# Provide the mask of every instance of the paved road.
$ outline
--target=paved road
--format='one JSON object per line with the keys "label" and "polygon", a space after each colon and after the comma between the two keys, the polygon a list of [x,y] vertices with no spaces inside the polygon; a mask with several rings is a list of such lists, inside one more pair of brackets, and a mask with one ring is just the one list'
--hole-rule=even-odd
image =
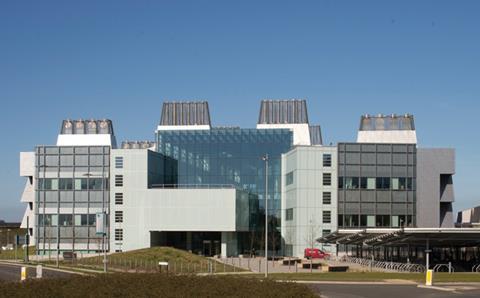
{"label": "paved road", "polygon": [[451,297],[480,297],[480,287],[472,287],[467,285],[463,286],[447,287],[441,287],[444,288],[455,288],[455,291],[447,291],[435,289],[430,289],[420,288],[415,285],[361,285],[323,284],[317,284],[313,285],[309,285],[315,292],[326,298],[357,298],[361,297],[376,298],[387,298],[426,297],[444,298]]}
{"label": "paved road", "polygon": [[[16,265],[12,264],[8,264],[0,263],[0,281],[20,281],[21,266]],[[71,276],[71,273],[62,272],[54,271],[44,268],[43,269],[43,278],[65,278]],[[30,266],[27,270],[27,278],[36,278],[36,268]]]}

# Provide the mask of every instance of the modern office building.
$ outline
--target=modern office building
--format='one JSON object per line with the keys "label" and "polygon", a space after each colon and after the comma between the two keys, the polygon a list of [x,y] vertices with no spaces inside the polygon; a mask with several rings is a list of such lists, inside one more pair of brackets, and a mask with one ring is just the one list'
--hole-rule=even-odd
{"label": "modern office building", "polygon": [[[28,225],[40,255],[54,251],[77,251],[91,253],[103,250],[124,251],[154,246],[173,246],[206,255],[230,256],[249,253],[254,249],[258,254],[263,250],[265,241],[265,212],[268,212],[269,253],[301,256],[305,247],[320,246],[315,240],[340,228],[417,226],[453,226],[451,210],[453,195],[454,151],[447,149],[418,149],[413,116],[362,116],[357,142],[340,143],[336,146],[323,146],[320,126],[309,124],[306,100],[263,100],[256,128],[218,127],[212,125],[207,102],[164,102],[160,121],[155,130],[155,141],[124,142],[117,148],[112,122],[108,120],[64,120],[55,146],[36,146],[35,152],[21,152],[20,173],[28,179],[21,200],[28,205],[21,227]],[[107,214],[107,233],[104,237],[96,233],[96,214]],[[324,250],[335,252],[336,246],[321,246]]]}

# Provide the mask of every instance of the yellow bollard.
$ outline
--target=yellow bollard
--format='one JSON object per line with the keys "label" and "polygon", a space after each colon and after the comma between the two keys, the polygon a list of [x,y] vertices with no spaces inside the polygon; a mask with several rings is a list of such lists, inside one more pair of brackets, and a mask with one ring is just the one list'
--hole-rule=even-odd
{"label": "yellow bollard", "polygon": [[429,269],[428,271],[427,269],[426,276],[426,286],[432,286],[433,284],[433,270]]}
{"label": "yellow bollard", "polygon": [[27,267],[21,267],[21,281],[25,281],[27,278]]}

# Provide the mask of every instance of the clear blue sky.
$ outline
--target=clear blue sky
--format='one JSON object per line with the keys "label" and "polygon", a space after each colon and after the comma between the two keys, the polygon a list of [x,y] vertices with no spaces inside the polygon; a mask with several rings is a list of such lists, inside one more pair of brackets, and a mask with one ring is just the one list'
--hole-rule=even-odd
{"label": "clear blue sky", "polygon": [[420,146],[453,147],[457,149],[456,199],[455,210],[480,204],[480,192],[477,186],[480,176],[480,138],[478,118],[480,111],[480,1],[183,1],[4,1],[0,3],[0,126],[2,139],[0,149],[0,218],[20,221],[24,208],[19,200],[25,182],[18,172],[18,152],[32,150],[36,144],[54,144],[62,118],[111,118],[119,140],[153,139],[155,127],[159,119],[162,102],[167,99],[209,100],[213,125],[237,125],[254,128],[257,120],[260,99],[307,98],[311,122],[321,124],[326,142],[355,141],[360,115],[367,113],[411,113],[415,115]]}

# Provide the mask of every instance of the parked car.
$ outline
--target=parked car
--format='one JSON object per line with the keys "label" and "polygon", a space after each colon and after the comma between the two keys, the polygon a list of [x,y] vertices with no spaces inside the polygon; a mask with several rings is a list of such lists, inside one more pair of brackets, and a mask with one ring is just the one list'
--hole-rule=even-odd
{"label": "parked car", "polygon": [[304,251],[304,257],[307,259],[311,259],[309,258],[316,259],[326,259],[330,257],[330,254],[323,251],[317,248],[306,248]]}

